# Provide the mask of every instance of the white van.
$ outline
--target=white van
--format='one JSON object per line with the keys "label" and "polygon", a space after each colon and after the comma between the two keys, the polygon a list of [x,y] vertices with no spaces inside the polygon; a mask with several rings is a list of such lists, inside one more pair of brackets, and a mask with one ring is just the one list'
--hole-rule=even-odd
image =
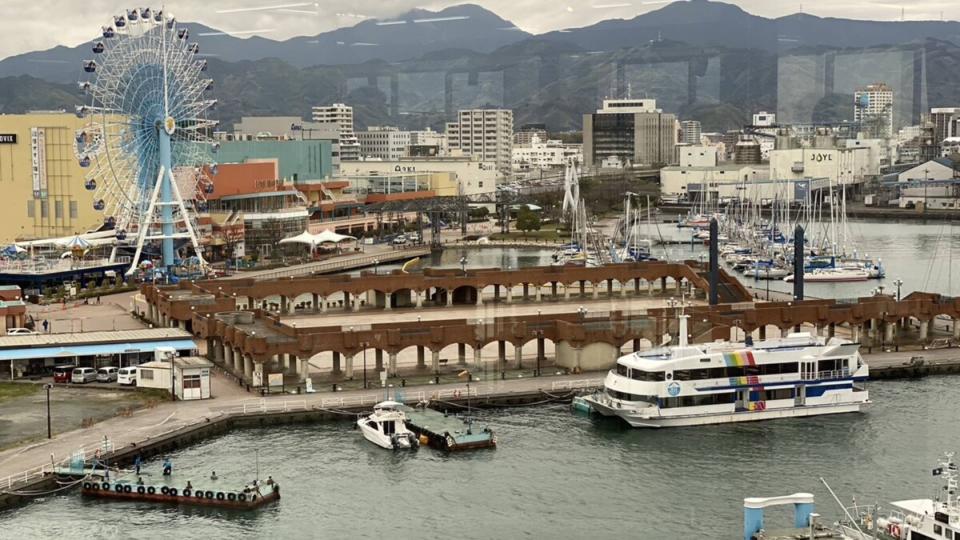
{"label": "white van", "polygon": [[117,371],[117,380],[118,384],[125,385],[136,385],[137,375],[137,367],[133,366],[129,367],[125,367],[121,368]]}
{"label": "white van", "polygon": [[75,384],[83,384],[89,382],[95,382],[97,379],[97,374],[96,370],[90,367],[78,367],[73,369],[71,377],[71,382]]}

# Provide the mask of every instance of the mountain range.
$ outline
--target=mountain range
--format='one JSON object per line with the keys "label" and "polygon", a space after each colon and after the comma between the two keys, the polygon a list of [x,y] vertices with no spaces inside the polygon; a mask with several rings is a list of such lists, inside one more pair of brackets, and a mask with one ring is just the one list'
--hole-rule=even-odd
{"label": "mountain range", "polygon": [[[863,21],[798,14],[772,19],[749,14],[735,5],[705,0],[672,3],[628,20],[609,20],[581,28],[531,35],[482,7],[466,4],[437,11],[415,10],[387,21],[366,20],[352,27],[281,41],[261,37],[237,38],[199,24],[184,23],[209,59],[221,123],[230,124],[242,115],[285,114],[308,116],[311,105],[341,101],[354,105],[358,125],[390,124],[418,128],[429,125],[439,129],[457,108],[492,106],[514,108],[517,123],[542,122],[554,129],[578,129],[582,114],[596,108],[604,96],[654,96],[666,111],[703,121],[705,130],[737,127],[759,109],[784,112],[788,120],[843,119],[855,86],[883,80],[896,88],[900,123],[912,123],[924,107],[960,105],[957,69],[960,63],[960,23],[952,21]],[[93,56],[88,43],[75,47],[61,47],[14,56],[0,61],[0,113],[71,106],[87,100],[76,90],[80,61]]]}

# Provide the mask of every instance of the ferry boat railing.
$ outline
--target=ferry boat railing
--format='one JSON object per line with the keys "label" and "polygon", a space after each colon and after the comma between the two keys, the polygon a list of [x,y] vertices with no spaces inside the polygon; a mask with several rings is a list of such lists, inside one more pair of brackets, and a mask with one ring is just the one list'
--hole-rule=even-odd
{"label": "ferry boat railing", "polygon": [[819,371],[817,374],[817,380],[832,380],[836,379],[849,378],[852,374],[850,368],[845,368],[838,370],[833,370]]}

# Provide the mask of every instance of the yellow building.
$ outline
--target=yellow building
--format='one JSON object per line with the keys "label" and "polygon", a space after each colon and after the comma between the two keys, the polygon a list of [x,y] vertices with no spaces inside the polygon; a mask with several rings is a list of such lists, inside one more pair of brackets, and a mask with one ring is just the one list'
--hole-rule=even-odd
{"label": "yellow building", "polygon": [[74,143],[77,131],[87,122],[69,113],[43,112],[18,115],[0,115],[0,194],[4,211],[0,212],[0,243],[7,243],[17,240],[64,236],[88,231],[101,223],[104,215],[93,208],[93,192],[84,188],[85,169],[81,168],[74,153]]}

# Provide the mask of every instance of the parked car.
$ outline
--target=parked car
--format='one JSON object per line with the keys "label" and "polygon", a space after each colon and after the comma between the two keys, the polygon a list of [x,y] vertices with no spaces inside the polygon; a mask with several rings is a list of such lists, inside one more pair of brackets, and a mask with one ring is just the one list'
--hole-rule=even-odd
{"label": "parked car", "polygon": [[75,367],[72,365],[63,365],[61,366],[55,366],[53,370],[53,383],[71,383],[72,373]]}
{"label": "parked car", "polygon": [[137,367],[133,366],[121,368],[117,371],[117,379],[118,384],[125,385],[136,385],[137,373]]}
{"label": "parked car", "polygon": [[417,243],[421,242],[421,239],[419,233],[413,232],[415,233],[407,233],[406,236],[408,240],[412,243]]}
{"label": "parked car", "polygon": [[77,367],[72,370],[71,378],[71,382],[75,384],[84,384],[90,382],[95,382],[97,379],[97,374],[96,370],[90,367]]}
{"label": "parked car", "polygon": [[393,244],[399,245],[406,244],[407,242],[407,237],[403,234],[399,235],[393,239]]}
{"label": "parked car", "polygon": [[26,328],[9,328],[6,333],[9,335],[27,335],[36,334],[37,332],[33,330]]}
{"label": "parked car", "polygon": [[96,378],[97,382],[113,382],[118,380],[118,368],[110,366],[112,367],[102,367],[97,370],[97,374]]}

